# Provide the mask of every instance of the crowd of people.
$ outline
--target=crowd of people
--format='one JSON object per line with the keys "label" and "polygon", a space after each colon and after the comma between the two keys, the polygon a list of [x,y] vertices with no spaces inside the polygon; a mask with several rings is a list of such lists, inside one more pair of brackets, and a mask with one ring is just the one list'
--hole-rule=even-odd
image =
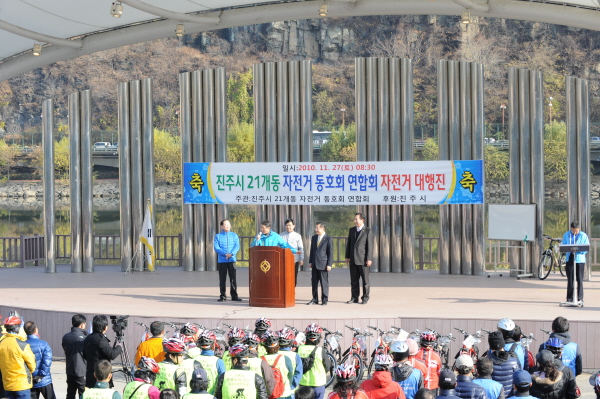
{"label": "crowd of people", "polygon": [[[520,329],[511,319],[499,320],[497,330],[488,333],[489,349],[479,357],[458,353],[452,370],[443,368],[440,356],[434,349],[436,334],[427,330],[417,337],[393,341],[374,355],[374,373],[367,380],[359,381],[357,366],[354,362],[343,363],[334,368],[322,342],[324,329],[312,322],[304,331],[295,331],[287,327],[277,331],[272,330],[271,320],[258,318],[253,331],[231,326],[226,338],[225,352],[214,331],[192,323],[185,324],[170,338],[165,338],[165,324],[156,320],[150,326],[149,336],[137,347],[133,380],[126,385],[122,394],[113,388],[111,361],[119,356],[123,349],[118,345],[111,346],[106,335],[109,323],[107,316],[98,315],[93,318],[91,332],[86,329],[86,317],[77,313],[72,318],[72,330],[63,336],[62,344],[66,359],[67,399],[256,399],[324,399],[330,376],[335,374],[335,380],[328,399],[575,399],[581,395],[575,379],[582,371],[582,358],[580,346],[570,339],[568,319],[557,317],[552,323],[552,332],[547,341],[541,344],[535,357],[522,345]],[[51,377],[52,351],[48,343],[40,339],[38,328],[33,321],[24,321],[18,313],[12,312],[5,320],[0,338],[0,398],[19,399],[56,398]],[[600,398],[600,376],[597,372],[589,379]]]}

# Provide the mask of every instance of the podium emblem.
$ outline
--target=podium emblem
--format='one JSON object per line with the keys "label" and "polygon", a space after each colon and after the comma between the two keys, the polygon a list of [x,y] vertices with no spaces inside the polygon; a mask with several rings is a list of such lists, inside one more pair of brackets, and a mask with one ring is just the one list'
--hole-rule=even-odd
{"label": "podium emblem", "polygon": [[270,270],[271,266],[269,262],[265,259],[260,265],[261,270],[266,273]]}

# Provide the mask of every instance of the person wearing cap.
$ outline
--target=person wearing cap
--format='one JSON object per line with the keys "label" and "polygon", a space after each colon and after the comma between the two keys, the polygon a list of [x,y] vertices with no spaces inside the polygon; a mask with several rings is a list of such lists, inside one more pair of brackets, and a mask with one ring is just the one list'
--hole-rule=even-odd
{"label": "person wearing cap", "polygon": [[127,384],[124,389],[123,394],[123,399],[160,399],[160,390],[153,385],[157,373],[159,369],[158,363],[153,358],[143,357],[137,364],[138,369],[134,373],[134,380]]}
{"label": "person wearing cap", "polygon": [[331,391],[326,399],[368,399],[367,395],[363,390],[359,388],[357,378],[355,365],[343,363],[336,367],[335,372],[335,383]]}
{"label": "person wearing cap", "polygon": [[184,395],[181,399],[216,399],[212,394],[208,392],[209,381],[207,373],[204,369],[197,369],[193,371],[192,376],[190,383],[191,392]]}
{"label": "person wearing cap", "polygon": [[575,399],[579,397],[578,389],[574,381],[567,380],[565,374],[557,369],[554,356],[550,351],[542,350],[536,354],[536,366],[537,370],[532,374],[532,385],[530,391],[532,396],[542,399]]}
{"label": "person wearing cap", "polygon": [[497,382],[501,383],[503,385],[505,398],[506,397],[512,396],[513,386],[513,376],[514,372],[521,369],[519,362],[516,357],[515,357],[504,349],[505,343],[502,333],[499,331],[493,331],[488,336],[488,342],[490,349],[487,354],[488,358],[492,361],[493,365],[492,379]]}
{"label": "person wearing cap", "polygon": [[291,329],[286,327],[278,332],[279,342],[279,351],[278,353],[288,357],[291,362],[293,370],[293,376],[290,385],[291,393],[295,392],[298,388],[303,375],[303,368],[302,359],[297,352],[292,351],[292,345],[295,338],[295,334]]}
{"label": "person wearing cap", "polygon": [[162,343],[165,332],[164,323],[159,321],[155,321],[150,324],[150,333],[152,336],[138,345],[135,358],[135,364],[138,365],[142,357],[148,357],[154,359],[158,363],[162,362],[165,358],[165,354]]}
{"label": "person wearing cap", "polygon": [[287,398],[294,394],[291,388],[291,384],[294,375],[292,362],[289,357],[278,353],[279,351],[279,335],[275,332],[267,331],[262,338],[262,345],[265,347],[267,354],[262,356],[261,359],[268,363],[271,368],[275,368],[279,370],[283,379],[284,389],[280,398]]}
{"label": "person wearing cap", "polygon": [[36,358],[29,345],[19,334],[22,322],[21,318],[14,316],[9,316],[4,321],[4,326],[6,333],[0,343],[0,374],[1,372],[5,398],[11,399],[29,399],[32,386],[32,374],[36,368]]}
{"label": "person wearing cap", "polygon": [[439,385],[439,394],[435,399],[459,399],[455,391],[456,383],[456,377],[454,372],[450,370],[442,370],[440,374]]}
{"label": "person wearing cap", "polygon": [[[552,332],[548,338],[557,338],[563,341],[563,350],[560,358],[563,364],[571,369],[575,376],[582,374],[582,356],[580,348],[578,344],[574,342],[572,342],[569,331],[569,321],[565,318],[559,316],[552,321]],[[540,345],[539,351],[546,349],[545,347],[545,343]]]}
{"label": "person wearing cap", "polygon": [[248,347],[241,343],[230,348],[232,360],[232,368],[218,377],[214,396],[218,399],[231,399],[235,398],[256,399],[268,399],[268,396],[264,380],[261,376],[249,369],[248,365]]}
{"label": "person wearing cap", "polygon": [[424,375],[424,387],[431,390],[437,390],[439,383],[439,375],[441,371],[442,362],[438,352],[434,350],[434,345],[437,339],[437,334],[428,330],[421,333],[420,340],[421,348],[416,356],[423,361],[426,367],[427,371]]}
{"label": "person wearing cap", "polygon": [[176,390],[181,396],[188,392],[188,381],[185,370],[182,366],[185,352],[185,344],[180,340],[176,338],[163,340],[163,348],[166,354],[164,361],[158,364],[159,368],[156,378],[153,385],[157,387],[162,391],[168,389]]}
{"label": "person wearing cap", "polygon": [[416,340],[412,338],[405,339],[405,341],[409,349],[409,363],[415,368],[421,371],[422,375],[425,376],[427,375],[427,367],[424,361],[419,358],[419,345]]}
{"label": "person wearing cap", "polygon": [[[187,378],[186,381],[186,388],[187,388],[185,393],[189,392],[191,388],[190,387],[191,380],[194,370],[200,369],[204,369],[202,362],[196,358],[189,355],[188,348],[186,345],[186,349],[184,352],[184,358],[181,364]],[[201,356],[197,354],[196,356]]]}
{"label": "person wearing cap", "polygon": [[481,357],[477,362],[476,368],[477,370],[477,378],[473,380],[473,382],[483,387],[486,393],[487,399],[504,399],[505,397],[503,386],[502,384],[493,380],[491,376],[493,371],[493,363],[489,358],[485,357]]}
{"label": "person wearing cap", "polygon": [[514,373],[513,378],[514,395],[507,399],[539,399],[529,394],[530,387],[532,386],[532,380],[531,376],[528,371],[523,370],[519,370]]}
{"label": "person wearing cap", "polygon": [[463,399],[488,399],[484,389],[479,385],[473,382],[473,371],[474,365],[473,360],[470,355],[463,354],[458,357],[455,362],[455,369],[458,374],[456,378],[456,385],[455,389],[456,395]]}
{"label": "person wearing cap", "polygon": [[414,399],[417,392],[423,385],[423,376],[421,371],[411,366],[408,358],[409,356],[409,351],[408,346],[405,341],[393,341],[390,347],[390,351],[393,359],[396,364],[391,369],[392,378],[401,386],[407,399]]}
{"label": "person wearing cap", "polygon": [[248,362],[247,364],[250,370],[263,377],[266,387],[268,393],[272,392],[276,383],[272,368],[270,366],[266,361],[259,357],[258,347],[265,349],[260,345],[261,339],[255,334],[250,333],[245,337],[244,343],[248,348]]}
{"label": "person wearing cap", "polygon": [[374,359],[374,363],[375,371],[371,379],[366,380],[362,383],[360,388],[365,392],[370,399],[406,399],[405,395],[400,385],[393,381],[390,371],[389,371],[393,364],[393,361],[390,355],[386,354],[377,354]]}
{"label": "person wearing cap", "polygon": [[516,358],[517,358],[522,370],[525,366],[525,353],[523,348],[519,341],[515,341],[513,338],[514,332],[517,327],[513,320],[508,318],[504,318],[499,320],[497,324],[497,329],[502,333],[505,343],[504,348],[506,352],[513,353]]}

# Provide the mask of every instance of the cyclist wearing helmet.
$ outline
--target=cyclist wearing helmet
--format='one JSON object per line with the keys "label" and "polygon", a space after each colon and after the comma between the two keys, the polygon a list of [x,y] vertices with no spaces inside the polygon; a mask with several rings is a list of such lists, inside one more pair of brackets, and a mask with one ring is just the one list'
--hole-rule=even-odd
{"label": "cyclist wearing helmet", "polygon": [[235,265],[236,259],[236,255],[240,247],[238,235],[231,231],[231,225],[229,220],[225,219],[220,222],[221,230],[214,238],[214,249],[218,256],[218,260],[217,264],[219,273],[219,281],[220,293],[219,302],[227,300],[226,291],[226,282],[227,276],[229,273],[230,285],[230,293],[232,301],[241,301],[238,295],[237,290],[236,270]]}
{"label": "cyclist wearing helmet", "polygon": [[[279,349],[279,337],[277,333],[268,331],[261,338],[263,347],[264,346],[268,354],[261,356],[261,359],[268,363],[271,368],[275,368],[279,370],[283,381],[283,390],[280,398],[287,398],[294,394],[291,388],[291,382],[293,378],[293,364],[289,357],[278,353]],[[277,384],[273,390],[278,390]],[[271,392],[271,396],[273,396],[273,392]]]}
{"label": "cyclist wearing helmet", "polygon": [[503,336],[500,331],[493,331],[488,336],[488,342],[490,350],[488,352],[488,358],[492,361],[493,365],[492,379],[502,384],[503,385],[505,397],[513,396],[513,376],[514,372],[521,369],[520,365],[517,359],[504,350],[505,344]]}
{"label": "cyclist wearing helmet", "polygon": [[504,318],[499,320],[497,324],[497,329],[502,333],[505,343],[504,350],[516,357],[519,362],[522,370],[525,364],[524,355],[525,355],[524,350],[521,344],[513,339],[514,331],[516,327],[515,323],[510,318]]}
{"label": "cyclist wearing helmet", "polygon": [[207,374],[205,370],[201,369],[198,369],[193,372],[190,384],[191,392],[184,395],[182,399],[216,399],[212,394],[208,392],[208,388],[210,381]]}
{"label": "cyclist wearing helmet", "polygon": [[437,338],[436,334],[431,331],[424,331],[420,336],[421,349],[416,357],[424,362],[428,372],[424,376],[424,388],[433,390],[438,388],[439,380],[439,375],[441,370],[442,362],[440,356],[433,348],[433,346]]}
{"label": "cyclist wearing helmet", "polygon": [[424,362],[418,358],[419,352],[419,345],[416,340],[412,338],[405,339],[405,343],[409,346],[409,361],[412,366],[417,369],[420,370],[423,376],[426,376],[427,372],[427,368]]}
{"label": "cyclist wearing helmet", "polygon": [[185,350],[185,345],[181,340],[174,338],[163,340],[163,347],[166,354],[164,362],[159,363],[159,370],[153,385],[159,388],[159,390],[170,389],[176,390],[181,395],[187,393],[188,381],[183,365]]}
{"label": "cyclist wearing helmet", "polygon": [[473,374],[472,374],[474,365],[473,360],[470,355],[463,354],[458,357],[455,362],[455,368],[458,374],[456,380],[456,385],[455,389],[456,395],[463,399],[488,399],[484,389],[479,385],[473,382]]}
{"label": "cyclist wearing helmet", "polygon": [[399,383],[402,388],[407,399],[414,399],[415,396],[418,390],[423,387],[423,376],[420,370],[416,369],[410,365],[409,356],[409,348],[405,341],[393,341],[390,347],[390,351],[393,359],[396,365],[391,368],[391,372],[393,380]]}
{"label": "cyclist wearing helmet", "polygon": [[[254,334],[258,336],[258,337],[262,337],[266,331],[270,328],[272,324],[270,320],[266,318],[262,317],[258,319],[257,319],[255,323],[255,327]],[[258,350],[259,357],[260,356],[262,356],[266,354],[266,352],[265,348],[261,345],[259,345]]]}
{"label": "cyclist wearing helmet", "polygon": [[[244,330],[234,327],[227,333],[228,343],[229,347],[239,344],[243,343],[245,336]],[[222,358],[224,362],[226,370],[231,369],[232,365],[231,356],[230,358],[229,351],[224,351]]]}
{"label": "cyclist wearing helmet", "polygon": [[202,351],[197,347],[196,342],[198,338],[200,332],[198,327],[194,324],[190,323],[186,323],[179,331],[179,338],[186,344],[187,350],[187,357],[192,358],[198,356]]}
{"label": "cyclist wearing helmet", "polygon": [[213,395],[214,393],[217,378],[226,371],[226,367],[224,361],[216,356],[214,351],[217,341],[216,335],[211,330],[206,330],[198,337],[198,346],[201,351],[200,355],[195,356],[194,359],[198,361],[202,364],[202,368],[206,371],[208,380],[208,392]]}
{"label": "cyclist wearing helmet", "polygon": [[456,384],[456,376],[454,372],[450,370],[444,370],[440,372],[439,385],[439,394],[435,399],[459,399],[455,390]]}
{"label": "cyclist wearing helmet", "polygon": [[[563,341],[564,346],[561,357],[562,363],[571,369],[576,377],[582,373],[582,357],[579,345],[576,343],[571,341],[569,330],[569,323],[567,319],[563,317],[557,317],[552,323],[552,333],[550,334],[550,338],[557,338]],[[540,345],[540,351],[545,349],[545,343]]]}
{"label": "cyclist wearing helmet", "polygon": [[248,347],[242,343],[229,348],[232,359],[232,369],[219,376],[216,386],[215,395],[217,399],[268,399],[268,396],[263,378],[248,368]]}
{"label": "cyclist wearing helmet", "polygon": [[279,353],[289,358],[292,364],[293,373],[293,377],[290,384],[291,391],[290,395],[295,392],[299,385],[303,374],[302,360],[300,356],[297,352],[292,351],[292,345],[295,338],[295,334],[291,329],[286,327],[278,332],[279,342]]}
{"label": "cyclist wearing helmet", "polygon": [[22,322],[21,317],[9,316],[4,321],[4,326],[6,333],[0,343],[0,371],[7,397],[16,398],[17,396],[22,397],[29,397],[29,390],[33,387],[31,374],[36,368],[36,358],[31,348],[19,334]]}
{"label": "cyclist wearing helmet", "polygon": [[123,399],[159,399],[160,395],[160,391],[157,387],[153,386],[153,383],[159,370],[158,364],[154,359],[146,357],[142,357],[137,365],[138,367],[134,374],[134,380],[126,385],[123,392]]}
{"label": "cyclist wearing helmet", "polygon": [[336,377],[336,382],[332,389],[333,391],[329,394],[327,399],[369,399],[366,393],[358,387],[356,372],[354,365],[348,364],[341,364],[335,369]]}
{"label": "cyclist wearing helmet", "polygon": [[142,357],[147,357],[152,358],[159,363],[163,361],[165,357],[165,354],[162,343],[165,332],[164,323],[157,321],[153,321],[150,326],[150,332],[153,336],[147,340],[142,342],[138,345],[135,360],[135,364],[138,365]]}
{"label": "cyclist wearing helmet", "polygon": [[266,361],[259,357],[258,348],[261,347],[264,351],[264,347],[260,346],[261,340],[256,334],[250,333],[245,338],[244,344],[248,346],[249,355],[248,356],[248,368],[264,378],[268,394],[272,392],[276,383],[271,367]]}
{"label": "cyclist wearing helmet", "polygon": [[326,351],[323,347],[318,346],[321,340],[322,333],[322,329],[318,324],[312,323],[305,329],[306,340],[305,344],[298,347],[297,351],[302,359],[303,365],[310,363],[310,357],[314,359],[310,367],[303,367],[303,374],[299,385],[313,387],[315,394],[315,399],[322,399],[325,394],[325,385],[327,382],[327,372],[331,367],[331,363]]}
{"label": "cyclist wearing helmet", "polygon": [[503,386],[502,384],[493,380],[491,376],[493,371],[493,363],[489,358],[485,357],[481,357],[477,362],[477,374],[478,378],[473,380],[473,382],[483,387],[486,393],[487,399],[503,399],[505,398]]}
{"label": "cyclist wearing helmet", "polygon": [[282,248],[286,248],[290,249],[293,254],[297,254],[297,250],[285,241],[280,235],[275,232],[271,230],[271,222],[267,220],[261,222],[260,231],[256,236],[252,243],[251,243],[250,247],[259,246],[276,246]]}
{"label": "cyclist wearing helmet", "polygon": [[367,395],[371,399],[405,399],[405,395],[400,385],[393,381],[390,371],[389,371],[393,364],[393,361],[390,355],[386,354],[377,354],[374,359],[374,363],[375,371],[371,379],[365,381],[361,384],[361,388]]}

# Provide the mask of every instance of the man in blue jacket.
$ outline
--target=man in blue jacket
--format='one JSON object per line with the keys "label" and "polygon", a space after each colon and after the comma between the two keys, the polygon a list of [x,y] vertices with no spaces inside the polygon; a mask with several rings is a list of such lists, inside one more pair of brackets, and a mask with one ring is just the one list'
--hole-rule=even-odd
{"label": "man in blue jacket", "polygon": [[[574,277],[577,282],[577,303],[583,306],[583,278],[586,260],[585,255],[587,251],[581,251],[583,252],[569,253],[566,254],[567,263],[566,264],[566,274],[568,280],[566,302],[574,302],[575,295]],[[578,244],[585,245],[589,245],[589,239],[586,233],[582,232],[578,221],[572,221],[570,230],[563,235],[562,245],[573,245]]]}
{"label": "man in blue jacket", "polygon": [[[559,316],[552,321],[552,332],[549,337],[549,339],[556,338],[562,340],[564,346],[560,358],[563,364],[571,369],[575,377],[582,373],[582,355],[580,347],[577,343],[571,341],[569,330],[569,322],[565,317]],[[539,351],[546,349],[546,343],[544,343],[539,346]]]}
{"label": "man in blue jacket", "polygon": [[32,373],[33,381],[33,386],[30,390],[31,395],[31,399],[38,399],[40,394],[46,399],[55,399],[55,393],[53,387],[51,374],[52,358],[52,350],[49,344],[39,338],[38,329],[33,321],[29,321],[23,326],[28,338],[27,342],[35,356],[36,360],[36,370]]}
{"label": "man in blue jacket", "polygon": [[270,221],[261,221],[260,232],[256,236],[250,246],[252,247],[257,246],[276,246],[282,248],[289,248],[294,255],[297,251],[297,250],[288,244],[280,235],[275,232],[271,230],[271,225]]}
{"label": "man in blue jacket", "polygon": [[231,225],[229,220],[226,219],[220,222],[221,232],[215,235],[214,240],[214,249],[218,256],[218,263],[217,263],[219,275],[220,295],[218,301],[221,302],[227,300],[226,291],[226,278],[229,273],[230,285],[230,293],[232,301],[241,301],[242,299],[238,297],[237,289],[236,270],[235,265],[236,259],[236,255],[240,248],[239,238],[237,234],[231,231]]}

